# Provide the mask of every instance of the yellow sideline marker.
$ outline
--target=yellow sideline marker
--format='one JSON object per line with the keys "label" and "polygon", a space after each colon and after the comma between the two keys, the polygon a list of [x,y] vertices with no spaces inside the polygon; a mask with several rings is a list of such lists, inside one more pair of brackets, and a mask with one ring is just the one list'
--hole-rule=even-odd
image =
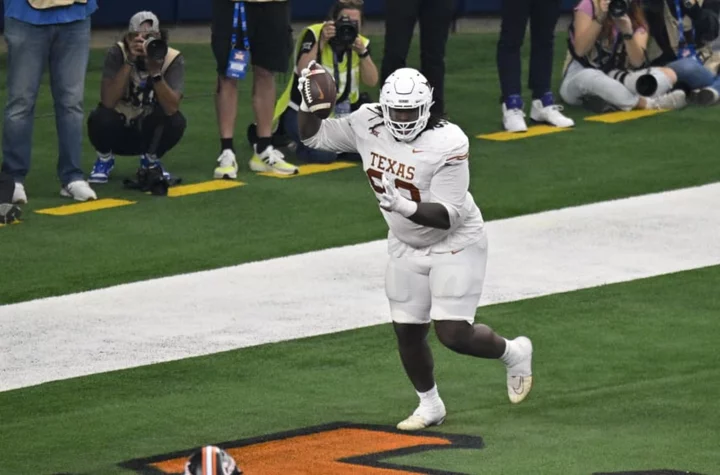
{"label": "yellow sideline marker", "polygon": [[260,175],[275,178],[279,178],[283,179],[309,175],[354,167],[358,165],[357,163],[343,162],[335,162],[328,164],[314,164],[300,165],[298,168],[300,172],[296,175],[281,175],[270,172],[257,173]]}
{"label": "yellow sideline marker", "polygon": [[237,181],[225,180],[212,180],[204,182],[192,184],[176,186],[169,188],[168,193],[168,197],[179,197],[208,192],[224,190],[243,186],[247,183]]}
{"label": "yellow sideline marker", "polygon": [[571,128],[560,128],[547,125],[538,125],[536,126],[529,127],[527,132],[508,132],[506,131],[487,134],[476,135],[476,138],[495,141],[507,141],[523,139],[538,136],[556,133],[571,130]]}
{"label": "yellow sideline marker", "polygon": [[99,199],[101,200],[90,201],[82,203],[68,205],[52,208],[48,208],[34,211],[35,213],[59,216],[64,216],[88,212],[118,207],[135,204],[137,202],[118,199]]}
{"label": "yellow sideline marker", "polygon": [[661,108],[661,110],[653,109],[651,110],[643,110],[621,111],[613,112],[592,116],[586,117],[585,120],[590,121],[606,123],[617,123],[641,118],[651,116],[669,111]]}

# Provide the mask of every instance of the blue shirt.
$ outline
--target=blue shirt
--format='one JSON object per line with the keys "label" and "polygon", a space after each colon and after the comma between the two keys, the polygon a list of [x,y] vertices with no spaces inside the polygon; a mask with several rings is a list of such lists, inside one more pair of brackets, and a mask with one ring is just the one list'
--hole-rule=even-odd
{"label": "blue shirt", "polygon": [[42,10],[37,10],[31,7],[27,0],[4,0],[5,17],[12,18],[27,23],[35,25],[48,25],[69,23],[86,19],[92,15],[98,8],[97,0],[88,0],[87,4],[81,4],[77,3],[64,7],[59,7]]}

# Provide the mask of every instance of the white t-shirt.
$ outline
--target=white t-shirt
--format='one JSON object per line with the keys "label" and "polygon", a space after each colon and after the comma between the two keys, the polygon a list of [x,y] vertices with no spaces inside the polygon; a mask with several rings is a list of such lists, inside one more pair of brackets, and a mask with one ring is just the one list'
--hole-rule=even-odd
{"label": "white t-shirt", "polygon": [[388,242],[390,254],[396,257],[404,255],[421,255],[458,251],[481,240],[484,235],[484,222],[480,211],[469,191],[469,142],[467,136],[457,125],[443,121],[437,127],[425,131],[413,141],[408,143],[396,140],[384,126],[380,106],[376,104],[366,104],[346,118],[324,120],[317,134],[302,142],[309,147],[336,152],[356,152],[361,155],[364,170],[377,198],[383,193],[382,177],[385,172],[394,177],[396,188],[404,197],[419,202],[433,202],[443,204],[448,210],[451,226],[447,230],[419,225],[397,213],[381,211],[389,227]]}

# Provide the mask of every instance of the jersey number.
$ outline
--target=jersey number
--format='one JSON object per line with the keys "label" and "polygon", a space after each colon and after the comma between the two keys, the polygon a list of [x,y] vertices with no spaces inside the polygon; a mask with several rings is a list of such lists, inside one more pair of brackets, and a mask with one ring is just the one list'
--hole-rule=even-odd
{"label": "jersey number", "polygon": [[[383,173],[376,169],[368,168],[366,173],[368,177],[370,184],[374,191],[381,194],[385,192],[385,188],[381,186]],[[421,197],[419,189],[411,183],[399,179],[395,179],[395,184],[396,188],[409,191],[412,201],[420,203]]]}

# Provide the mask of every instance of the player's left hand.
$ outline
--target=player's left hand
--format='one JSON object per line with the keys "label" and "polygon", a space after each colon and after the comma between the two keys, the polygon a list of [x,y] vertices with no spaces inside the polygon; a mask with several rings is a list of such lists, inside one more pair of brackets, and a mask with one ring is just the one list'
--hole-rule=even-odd
{"label": "player's left hand", "polygon": [[387,174],[383,174],[382,181],[382,185],[385,191],[380,195],[379,202],[379,206],[383,209],[389,212],[396,212],[407,218],[416,213],[417,209],[417,203],[406,198],[400,194],[392,181],[392,177]]}

